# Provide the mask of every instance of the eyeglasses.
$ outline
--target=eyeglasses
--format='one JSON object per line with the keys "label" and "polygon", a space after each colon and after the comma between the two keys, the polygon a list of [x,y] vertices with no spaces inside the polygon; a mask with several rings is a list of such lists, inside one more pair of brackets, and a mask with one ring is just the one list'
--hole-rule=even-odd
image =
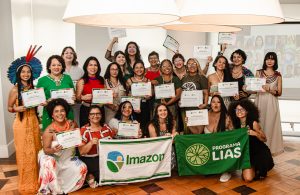
{"label": "eyeglasses", "polygon": [[191,64],[187,64],[187,66],[191,67],[192,66],[197,66],[197,63],[189,63]]}
{"label": "eyeglasses", "polygon": [[235,109],[235,112],[243,112],[247,111],[243,108],[239,109]]}
{"label": "eyeglasses", "polygon": [[89,113],[90,116],[101,116],[101,113],[99,112],[97,113]]}

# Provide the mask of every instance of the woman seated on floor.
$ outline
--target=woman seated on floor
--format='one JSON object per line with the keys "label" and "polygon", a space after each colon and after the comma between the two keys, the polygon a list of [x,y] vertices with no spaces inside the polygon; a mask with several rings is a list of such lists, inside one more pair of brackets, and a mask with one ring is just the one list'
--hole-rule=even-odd
{"label": "woman seated on floor", "polygon": [[98,185],[97,181],[99,181],[99,154],[98,147],[99,139],[112,139],[116,135],[116,131],[110,129],[109,125],[104,124],[104,117],[101,111],[101,108],[97,105],[93,105],[89,108],[88,117],[89,123],[82,127],[81,130],[82,140],[82,144],[79,148],[80,155],[81,155],[80,159],[87,164],[88,171],[87,178],[87,182],[91,188],[96,188]]}
{"label": "woman seated on floor", "polygon": [[75,148],[71,148],[63,149],[62,145],[58,144],[56,137],[57,133],[60,133],[72,130],[78,127],[77,126],[76,122],[67,119],[67,116],[70,110],[70,106],[64,99],[58,98],[50,101],[46,107],[48,114],[52,120],[51,124],[47,127],[42,137],[43,146],[43,150],[40,151],[38,157],[40,167],[39,178],[40,185],[39,192],[43,194],[66,194],[77,190],[81,188],[84,182],[86,176],[87,170],[86,166],[78,157],[74,156],[75,152]]}

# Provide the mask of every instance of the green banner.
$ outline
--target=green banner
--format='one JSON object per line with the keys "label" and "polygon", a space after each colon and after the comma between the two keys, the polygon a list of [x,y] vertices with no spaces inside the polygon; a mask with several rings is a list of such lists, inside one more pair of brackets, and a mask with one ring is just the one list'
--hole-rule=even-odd
{"label": "green banner", "polygon": [[249,147],[249,140],[247,130],[246,128],[229,131],[209,134],[189,135],[179,135],[175,137],[175,145],[177,157],[178,165],[178,171],[180,176],[187,175],[195,175],[199,174],[203,175],[212,174],[217,174],[240,169],[250,168]]}

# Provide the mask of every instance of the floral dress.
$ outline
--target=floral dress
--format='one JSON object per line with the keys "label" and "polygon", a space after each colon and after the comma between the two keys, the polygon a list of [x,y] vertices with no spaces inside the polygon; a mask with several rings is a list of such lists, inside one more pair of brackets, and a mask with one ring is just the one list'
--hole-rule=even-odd
{"label": "floral dress", "polygon": [[[75,154],[75,148],[69,148],[61,151],[52,155],[46,155],[43,150],[40,151],[38,157],[40,167],[39,180],[40,184],[39,193],[46,194],[58,194],[69,193],[77,190],[81,188],[84,183],[87,172],[87,167]],[[52,143],[52,147],[56,146],[58,142],[54,140]]]}

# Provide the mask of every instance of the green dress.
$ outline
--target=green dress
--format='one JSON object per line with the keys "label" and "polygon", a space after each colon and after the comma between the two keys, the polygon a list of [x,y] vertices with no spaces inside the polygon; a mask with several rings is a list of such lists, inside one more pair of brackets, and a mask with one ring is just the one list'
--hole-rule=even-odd
{"label": "green dress", "polygon": [[[74,90],[74,85],[72,80],[70,76],[65,74],[63,74],[59,82],[54,81],[49,75],[44,76],[39,79],[36,87],[39,88],[44,88],[45,95],[47,100],[50,98],[51,98],[51,90],[58,89],[73,88]],[[48,115],[48,114],[45,107],[43,108],[42,123],[42,131],[43,131],[51,124],[52,120]],[[72,108],[70,108],[70,112],[68,114],[67,118],[73,120],[74,118],[74,116]]]}

